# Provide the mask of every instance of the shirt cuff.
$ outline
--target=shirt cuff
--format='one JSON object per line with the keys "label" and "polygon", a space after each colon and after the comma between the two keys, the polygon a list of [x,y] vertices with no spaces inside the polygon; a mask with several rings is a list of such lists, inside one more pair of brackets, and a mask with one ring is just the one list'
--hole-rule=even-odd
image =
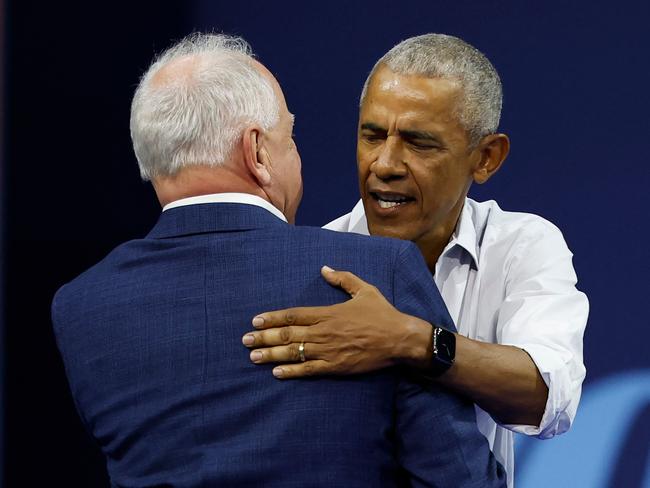
{"label": "shirt cuff", "polygon": [[513,344],[504,343],[504,345],[511,345],[525,350],[531,357],[548,388],[548,396],[544,412],[539,426],[511,424],[502,425],[507,429],[530,436],[535,436],[541,439],[547,439],[566,432],[570,427],[575,415],[580,396],[582,379],[578,382],[577,392],[573,390],[573,384],[569,370],[570,365],[565,361],[557,351],[546,346],[538,344]]}

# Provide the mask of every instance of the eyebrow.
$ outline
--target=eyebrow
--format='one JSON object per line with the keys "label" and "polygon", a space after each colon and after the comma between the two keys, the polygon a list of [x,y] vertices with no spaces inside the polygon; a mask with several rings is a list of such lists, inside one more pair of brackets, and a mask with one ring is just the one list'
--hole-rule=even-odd
{"label": "eyebrow", "polygon": [[361,124],[361,129],[364,130],[370,130],[376,132],[387,132],[387,130],[374,123],[370,122],[369,122]]}
{"label": "eyebrow", "polygon": [[438,141],[438,138],[428,132],[411,130],[399,130],[400,135],[406,139],[425,140]]}
{"label": "eyebrow", "polygon": [[[429,132],[413,130],[399,130],[399,135],[407,139],[416,140],[429,140],[438,142],[438,138]],[[387,133],[387,129],[384,128],[372,122],[362,123],[361,128],[363,130],[369,130],[374,132],[383,133]]]}

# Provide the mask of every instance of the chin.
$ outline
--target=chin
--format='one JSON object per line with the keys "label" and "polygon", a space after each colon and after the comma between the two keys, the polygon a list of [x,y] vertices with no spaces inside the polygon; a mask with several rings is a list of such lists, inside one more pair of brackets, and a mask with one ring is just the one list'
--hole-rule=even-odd
{"label": "chin", "polygon": [[369,231],[371,235],[401,239],[402,240],[412,240],[412,236],[404,229],[399,226],[386,225],[381,223],[371,223],[369,220],[368,225]]}

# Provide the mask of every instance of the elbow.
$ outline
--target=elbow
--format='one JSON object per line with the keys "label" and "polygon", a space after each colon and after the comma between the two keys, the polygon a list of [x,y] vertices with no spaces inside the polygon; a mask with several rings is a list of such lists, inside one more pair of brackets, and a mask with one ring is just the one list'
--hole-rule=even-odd
{"label": "elbow", "polygon": [[548,399],[549,391],[548,387],[539,373],[536,379],[529,389],[527,393],[521,396],[518,401],[510,401],[508,405],[499,412],[494,412],[494,418],[499,424],[522,425],[533,426],[537,428],[541,426],[545,411]]}

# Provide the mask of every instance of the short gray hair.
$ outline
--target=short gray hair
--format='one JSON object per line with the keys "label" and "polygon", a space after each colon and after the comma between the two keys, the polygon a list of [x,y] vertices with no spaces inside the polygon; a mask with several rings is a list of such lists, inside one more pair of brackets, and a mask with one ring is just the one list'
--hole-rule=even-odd
{"label": "short gray hair", "polygon": [[483,136],[497,132],[502,106],[502,85],[497,71],[487,58],[477,49],[460,39],[453,36],[441,34],[427,34],[407,39],[396,45],[375,64],[364,85],[359,104],[363,104],[371,78],[380,66],[384,65],[397,74],[449,79],[460,83],[463,93],[458,115],[461,123],[467,131],[471,145],[475,145]]}
{"label": "short gray hair", "polygon": [[[187,37],[162,53],[151,65],[141,79],[132,101],[130,127],[133,145],[143,180],[149,180],[156,177],[173,175],[181,168],[194,165],[219,166],[226,160],[247,124],[254,123],[269,131],[279,121],[279,102],[269,81],[252,64],[253,55],[250,46],[243,39],[222,34],[203,34],[197,33]],[[161,69],[173,62],[187,59],[193,62],[191,68],[180,76],[170,76],[161,81],[154,79]]]}

